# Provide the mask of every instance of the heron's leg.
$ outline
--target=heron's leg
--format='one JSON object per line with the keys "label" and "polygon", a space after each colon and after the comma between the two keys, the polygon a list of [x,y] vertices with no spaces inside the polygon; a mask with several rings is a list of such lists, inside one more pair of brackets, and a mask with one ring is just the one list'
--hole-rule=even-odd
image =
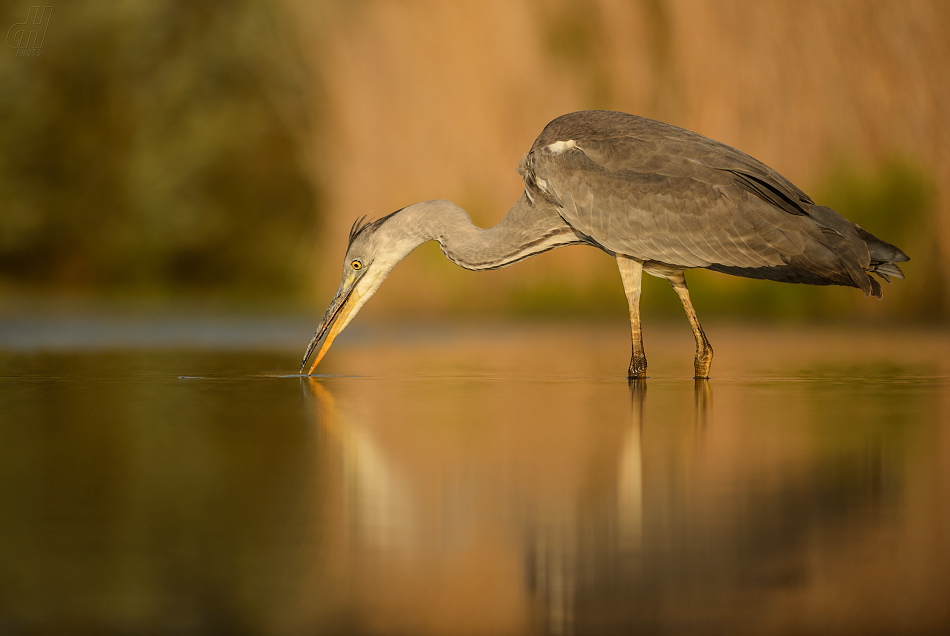
{"label": "heron's leg", "polygon": [[641,261],[618,254],[617,260],[629,306],[632,336],[632,357],[627,378],[636,379],[646,378],[647,362],[642,341],[642,333],[639,304],[641,292],[643,263]]}
{"label": "heron's leg", "polygon": [[671,283],[682,303],[696,340],[696,356],[694,362],[695,378],[700,379],[708,378],[709,370],[713,356],[713,350],[704,333],[690,299],[684,275],[681,271],[669,277]]}

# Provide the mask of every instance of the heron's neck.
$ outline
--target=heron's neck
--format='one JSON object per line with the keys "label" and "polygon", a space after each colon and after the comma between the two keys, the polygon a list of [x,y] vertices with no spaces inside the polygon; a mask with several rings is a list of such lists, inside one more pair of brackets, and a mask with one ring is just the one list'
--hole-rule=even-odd
{"label": "heron's neck", "polygon": [[451,202],[442,200],[423,202],[410,206],[399,213],[407,228],[413,228],[420,243],[437,239],[445,256],[458,265],[469,270],[486,270],[506,267],[533,255],[562,246],[587,243],[587,239],[565,223],[555,209],[541,206],[531,206],[523,196],[496,226],[486,229],[475,226],[466,212]]}

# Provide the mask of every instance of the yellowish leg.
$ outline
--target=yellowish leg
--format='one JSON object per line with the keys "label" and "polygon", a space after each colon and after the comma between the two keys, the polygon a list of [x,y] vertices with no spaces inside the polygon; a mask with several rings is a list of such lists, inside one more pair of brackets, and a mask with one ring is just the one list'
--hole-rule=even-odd
{"label": "yellowish leg", "polygon": [[709,370],[713,356],[713,350],[703,331],[691,302],[683,273],[679,272],[669,277],[671,283],[681,301],[694,334],[696,342],[696,356],[694,361],[695,379],[705,379],[709,377]]}
{"label": "yellowish leg", "polygon": [[631,326],[632,348],[632,356],[628,374],[628,378],[635,379],[646,379],[647,363],[642,341],[642,331],[639,306],[642,284],[643,263],[641,261],[617,254],[617,260],[626,295],[628,300]]}

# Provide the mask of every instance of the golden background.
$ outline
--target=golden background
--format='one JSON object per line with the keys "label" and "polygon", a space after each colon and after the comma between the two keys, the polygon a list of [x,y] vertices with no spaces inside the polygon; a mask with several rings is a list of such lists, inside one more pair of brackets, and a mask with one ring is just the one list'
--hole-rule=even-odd
{"label": "golden background", "polygon": [[[0,293],[9,297],[39,294],[177,299],[216,298],[315,308],[324,304],[338,281],[348,227],[358,215],[382,215],[419,200],[445,197],[465,207],[482,227],[497,223],[522,190],[515,166],[546,123],[560,114],[586,108],[616,109],[659,119],[728,143],[766,162],[813,196],[910,254],[906,280],[886,287],[884,302],[867,301],[855,290],[809,288],[750,281],[700,271],[689,276],[699,314],[935,320],[950,314],[947,261],[950,250],[950,132],[942,119],[950,110],[950,5],[944,2],[636,1],[359,2],[275,0],[268,2],[91,2],[55,7],[39,58],[19,58],[9,48],[0,60]],[[469,273],[446,262],[435,245],[426,245],[400,265],[365,312],[378,317],[406,316],[623,314],[624,298],[613,260],[596,250],[572,248],[549,253],[504,271]],[[646,290],[646,310],[677,310],[676,295],[654,280]],[[10,24],[23,20],[29,5],[3,1],[0,14]]]}

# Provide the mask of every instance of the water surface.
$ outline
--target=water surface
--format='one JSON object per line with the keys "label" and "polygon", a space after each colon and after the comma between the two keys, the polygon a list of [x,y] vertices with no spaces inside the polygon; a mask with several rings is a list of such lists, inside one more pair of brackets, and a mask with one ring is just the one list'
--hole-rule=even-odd
{"label": "water surface", "polygon": [[950,339],[945,332],[903,330],[710,328],[717,355],[710,382],[691,380],[691,336],[686,328],[647,331],[651,379],[631,385],[623,377],[629,353],[625,330],[599,325],[497,326],[362,332],[334,348],[315,379],[293,377],[309,333],[292,350],[275,337],[264,347],[149,347],[147,341],[45,345],[25,335],[0,355],[0,634],[630,634],[940,633],[950,626]]}

